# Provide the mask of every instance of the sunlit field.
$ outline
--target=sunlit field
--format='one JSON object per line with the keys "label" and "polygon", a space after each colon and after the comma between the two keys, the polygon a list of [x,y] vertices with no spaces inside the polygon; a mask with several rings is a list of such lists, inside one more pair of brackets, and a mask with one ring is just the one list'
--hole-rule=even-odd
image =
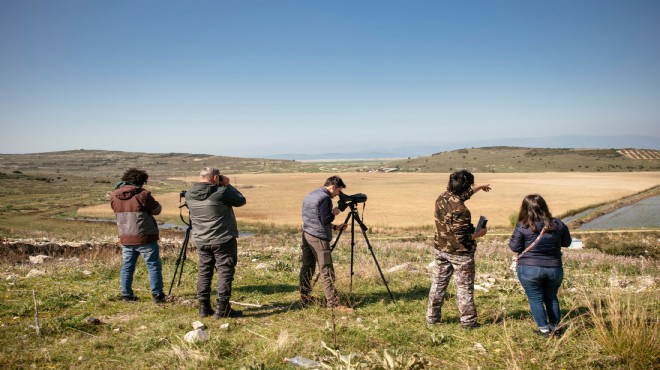
{"label": "sunlit field", "polygon": [[[660,183],[660,173],[595,173],[475,174],[476,184],[488,183],[493,188],[489,193],[479,192],[467,203],[475,219],[480,215],[488,216],[492,227],[509,227],[509,216],[516,213],[523,197],[531,193],[539,193],[548,201],[551,211],[556,215],[589,205],[614,200],[654,186]],[[365,224],[373,228],[399,228],[427,226],[433,225],[433,208],[435,199],[446,187],[449,174],[407,173],[339,173],[347,185],[346,194],[365,193],[368,197],[367,203],[357,205]],[[247,198],[247,205],[235,210],[239,221],[282,226],[300,226],[301,201],[307,193],[322,185],[329,174],[294,173],[290,174],[240,174],[231,176],[231,181]],[[176,216],[179,212],[179,193],[160,194],[156,193],[155,197],[163,206],[162,216]],[[109,205],[103,204],[98,206],[83,208],[78,211],[79,216],[98,217],[113,217]],[[337,217],[342,221],[346,216],[345,212]]]}

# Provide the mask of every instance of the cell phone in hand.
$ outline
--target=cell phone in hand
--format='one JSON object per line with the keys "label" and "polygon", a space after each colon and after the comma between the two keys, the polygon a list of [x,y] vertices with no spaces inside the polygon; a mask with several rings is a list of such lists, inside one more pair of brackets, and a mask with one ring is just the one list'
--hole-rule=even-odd
{"label": "cell phone in hand", "polygon": [[476,231],[478,231],[486,228],[488,220],[484,215],[480,216],[480,217],[476,227]]}

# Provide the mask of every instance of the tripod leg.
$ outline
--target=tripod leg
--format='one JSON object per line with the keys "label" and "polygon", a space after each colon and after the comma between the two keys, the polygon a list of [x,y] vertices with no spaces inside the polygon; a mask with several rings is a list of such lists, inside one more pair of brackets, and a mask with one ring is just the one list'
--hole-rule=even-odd
{"label": "tripod leg", "polygon": [[182,261],[185,261],[186,257],[186,252],[190,234],[191,228],[189,226],[186,230],[185,236],[183,241],[182,246],[177,259],[175,268],[174,272],[168,293],[168,295],[171,295],[172,288],[177,275],[177,271],[179,271],[179,283],[177,286],[180,285],[181,276],[183,269],[183,265]]}
{"label": "tripod leg", "polygon": [[[340,230],[334,242],[331,247],[331,251],[335,251],[334,250],[344,230]],[[352,214],[350,211],[343,224],[347,224],[348,222],[348,221],[352,215]]]}
{"label": "tripod leg", "polygon": [[[355,217],[353,217],[351,223],[351,250],[350,271],[350,288],[349,292],[352,294],[353,283],[354,269],[354,254],[355,238],[354,227],[355,221]],[[349,218],[353,213],[352,211],[349,215]]]}
{"label": "tripod leg", "polygon": [[361,227],[362,233],[368,246],[368,248],[371,254],[379,272],[381,278],[386,288],[393,303],[395,303],[395,300],[390,290],[387,282],[384,276],[380,266],[373,251],[371,244],[368,239],[366,232],[368,229],[364,223],[360,219],[358,215],[355,215],[354,220],[357,220]]}
{"label": "tripod leg", "polygon": [[[331,252],[334,251],[335,248],[344,230],[342,228],[337,235],[335,240],[330,248]],[[320,270],[316,275],[312,283],[312,289],[320,278]],[[343,224],[347,224],[350,217],[351,217],[351,213],[349,212]],[[351,292],[352,290],[352,277],[351,279]],[[351,275],[352,273],[352,266],[351,268]]]}

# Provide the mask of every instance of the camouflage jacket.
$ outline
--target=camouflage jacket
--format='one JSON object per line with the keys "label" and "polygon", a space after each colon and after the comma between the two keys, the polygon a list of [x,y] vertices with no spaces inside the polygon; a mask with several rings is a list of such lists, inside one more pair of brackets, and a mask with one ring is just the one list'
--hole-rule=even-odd
{"label": "camouflage jacket", "polygon": [[435,204],[435,216],[436,232],[434,242],[434,247],[440,251],[452,254],[474,254],[476,247],[476,242],[471,239],[471,234],[476,230],[471,222],[471,214],[464,204],[473,194],[472,188],[468,192],[460,196],[455,195],[447,191],[439,196]]}

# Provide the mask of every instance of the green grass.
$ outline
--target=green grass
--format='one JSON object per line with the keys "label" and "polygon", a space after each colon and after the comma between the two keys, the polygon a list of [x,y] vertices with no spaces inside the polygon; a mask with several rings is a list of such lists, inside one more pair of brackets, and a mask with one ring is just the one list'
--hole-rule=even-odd
{"label": "green grass", "polygon": [[[181,286],[173,287],[174,300],[164,305],[151,304],[146,267],[140,260],[135,276],[135,291],[142,301],[131,303],[118,301],[120,255],[118,247],[85,248],[35,266],[27,264],[27,256],[17,256],[0,264],[0,346],[0,368],[241,368],[288,368],[283,359],[298,355],[324,362],[336,368],[375,368],[376,364],[413,363],[419,368],[612,368],[643,368],[660,360],[658,340],[613,345],[619,337],[613,326],[619,323],[647,338],[658,338],[658,292],[654,280],[658,275],[658,262],[635,258],[609,256],[594,250],[572,250],[565,253],[566,278],[559,294],[567,332],[561,339],[549,340],[533,335],[534,324],[523,291],[507,269],[510,253],[504,241],[493,238],[480,245],[477,256],[477,284],[488,290],[475,291],[481,328],[466,332],[460,328],[454,286],[450,286],[441,324],[428,328],[424,321],[430,277],[426,267],[433,257],[430,242],[389,240],[372,242],[375,254],[397,302],[392,304],[363,239],[356,242],[353,290],[350,294],[350,243],[343,239],[334,254],[341,300],[355,308],[352,314],[337,316],[319,306],[301,308],[298,303],[299,235],[288,233],[270,233],[239,239],[239,261],[232,300],[263,307],[243,307],[245,317],[237,319],[200,319],[210,328],[210,341],[191,345],[181,339],[198,318],[195,295],[196,257],[192,250],[184,266]],[[635,291],[635,311],[598,309],[606,296],[627,296]],[[163,250],[164,278],[167,289],[175,266],[178,244]],[[36,329],[32,291],[36,291],[39,312],[40,336]],[[43,269],[46,276],[24,278],[31,269]],[[407,264],[400,272],[387,272],[390,267]],[[99,318],[101,325],[87,324],[87,317]],[[222,323],[231,323],[228,332],[219,328]],[[314,295],[319,296],[321,289],[317,285]]]}
{"label": "green grass", "polygon": [[[301,308],[298,303],[299,231],[265,224],[240,225],[241,230],[255,232],[256,236],[239,239],[239,258],[233,300],[262,307],[244,307],[246,317],[228,320],[201,319],[210,329],[210,342],[187,344],[182,338],[198,318],[195,295],[196,255],[192,250],[184,267],[182,285],[173,287],[173,301],[161,306],[151,303],[146,268],[140,260],[135,276],[135,291],[142,301],[128,304],[119,300],[119,272],[121,261],[114,224],[61,219],[74,217],[76,208],[107,202],[106,193],[127,166],[146,167],[152,176],[148,184],[162,192],[179,190],[187,186],[169,176],[193,176],[204,165],[216,165],[232,173],[241,171],[324,171],[339,167],[356,169],[357,164],[302,164],[290,161],[243,160],[187,154],[150,154],[92,151],[73,151],[56,154],[0,155],[0,239],[3,251],[0,269],[0,368],[226,368],[277,369],[290,368],[282,359],[299,355],[319,361],[332,368],[481,368],[485,369],[592,368],[647,368],[660,362],[658,343],[658,259],[643,257],[612,256],[602,253],[644,248],[657,256],[657,232],[581,236],[592,249],[565,252],[565,278],[560,297],[567,332],[560,340],[547,340],[533,335],[534,325],[521,284],[507,271],[510,257],[505,236],[488,236],[478,249],[476,284],[488,290],[475,291],[481,328],[467,332],[460,329],[454,286],[450,285],[442,323],[429,329],[424,322],[430,278],[427,268],[433,254],[428,226],[393,230],[383,228],[368,236],[397,303],[392,303],[362,237],[357,235],[352,293],[350,289],[350,246],[345,235],[333,255],[342,300],[356,309],[352,314],[336,316],[319,306]],[[182,237],[181,233],[162,231],[164,284],[169,288]],[[43,265],[30,265],[27,256],[38,254],[54,256]],[[535,153],[533,161],[551,161],[550,153]],[[25,277],[32,269],[44,270],[45,276]],[[36,296],[39,324],[37,333],[33,292]],[[395,273],[386,270],[405,263],[405,268]],[[100,325],[88,323],[89,316],[100,319]],[[220,325],[229,322],[229,331],[220,330]],[[448,171],[429,167],[429,171]],[[175,218],[162,221],[178,223]]]}

